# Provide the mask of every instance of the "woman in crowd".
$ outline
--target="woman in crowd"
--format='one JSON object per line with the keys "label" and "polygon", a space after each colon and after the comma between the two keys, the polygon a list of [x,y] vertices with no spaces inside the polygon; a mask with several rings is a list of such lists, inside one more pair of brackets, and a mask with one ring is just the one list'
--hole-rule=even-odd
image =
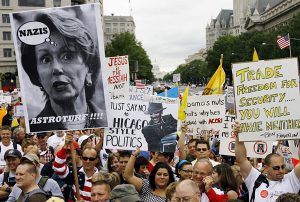
{"label": "woman in crowd", "polygon": [[228,164],[224,163],[214,166],[212,176],[214,183],[214,185],[226,194],[227,194],[229,199],[234,199],[238,198],[238,186],[236,180],[236,179],[231,168]]}
{"label": "woman in crowd", "polygon": [[109,173],[114,172],[115,172],[119,173],[119,157],[118,153],[110,153],[108,157],[107,164],[107,169]]}
{"label": "woman in crowd", "polygon": [[192,179],[192,175],[193,171],[192,163],[191,163],[186,160],[183,160],[179,161],[176,165],[175,169],[175,173],[179,179],[179,181],[181,181],[187,179]]}
{"label": "woman in crowd", "polygon": [[165,201],[169,202],[173,202],[176,201],[175,196],[176,196],[175,191],[176,193],[176,186],[177,186],[179,182],[174,182],[170,184],[169,184],[166,190],[166,196],[167,200]]}
{"label": "woman in crowd", "polygon": [[132,152],[132,154],[126,166],[124,176],[126,181],[135,186],[136,190],[140,193],[140,196],[142,201],[160,202],[165,202],[166,200],[166,191],[167,187],[170,183],[174,182],[174,178],[173,173],[171,168],[168,164],[162,163],[160,162],[156,164],[150,174],[149,179],[150,180],[144,179],[139,178],[135,176],[134,175],[134,165],[136,158],[139,154],[141,149],[137,148],[137,150]]}

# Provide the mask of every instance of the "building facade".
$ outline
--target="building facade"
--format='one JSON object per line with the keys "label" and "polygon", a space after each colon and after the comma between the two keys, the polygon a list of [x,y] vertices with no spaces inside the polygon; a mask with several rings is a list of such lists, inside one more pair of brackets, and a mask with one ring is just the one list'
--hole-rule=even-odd
{"label": "building facade", "polygon": [[190,54],[186,60],[185,58],[185,63],[187,64],[195,60],[200,60],[204,61],[206,59],[207,53],[206,49],[200,49],[198,52],[191,55]]}
{"label": "building facade", "polygon": [[129,32],[133,34],[135,34],[135,25],[134,20],[132,16],[114,16],[113,14],[110,16],[103,16],[103,21],[104,21],[103,25],[104,35],[104,41],[105,45],[110,42],[113,38],[113,35],[117,33],[125,32]]}
{"label": "building facade", "polygon": [[206,28],[206,48],[208,49],[212,48],[214,43],[219,37],[227,35],[239,35],[244,32],[256,30],[260,31],[265,30],[275,29],[279,26],[285,25],[295,14],[300,12],[300,0],[233,0],[233,10],[221,10],[217,18],[211,20],[210,24]]}

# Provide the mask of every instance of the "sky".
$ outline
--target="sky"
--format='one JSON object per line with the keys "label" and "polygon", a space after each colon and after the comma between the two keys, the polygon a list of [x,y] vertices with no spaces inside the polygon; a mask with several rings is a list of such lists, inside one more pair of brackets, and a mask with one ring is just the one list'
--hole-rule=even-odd
{"label": "sky", "polygon": [[232,9],[233,5],[233,0],[103,0],[103,5],[104,15],[111,15],[112,13],[115,15],[132,15],[136,26],[135,33],[137,40],[141,42],[149,57],[153,64],[155,63],[159,65],[160,70],[169,72],[175,70],[178,65],[185,63],[185,59],[190,55],[205,47],[205,43],[206,39],[205,34],[205,28],[212,18],[216,18],[221,9]]}

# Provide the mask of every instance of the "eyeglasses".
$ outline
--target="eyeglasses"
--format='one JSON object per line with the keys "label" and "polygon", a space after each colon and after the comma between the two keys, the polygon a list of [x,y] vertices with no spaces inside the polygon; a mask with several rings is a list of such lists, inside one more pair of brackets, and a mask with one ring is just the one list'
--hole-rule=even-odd
{"label": "eyeglasses", "polygon": [[280,167],[283,171],[284,170],[286,166],[284,165],[280,165],[282,166],[273,166],[272,169],[275,170],[280,170]]}
{"label": "eyeglasses", "polygon": [[203,151],[205,151],[203,152],[207,151],[207,148],[198,148],[196,149],[198,152]]}
{"label": "eyeglasses", "polygon": [[95,161],[97,159],[93,157],[83,157],[81,158],[85,161],[89,160],[90,161]]}
{"label": "eyeglasses", "polygon": [[193,171],[191,170],[185,170],[181,169],[183,172],[188,173],[193,173]]}
{"label": "eyeglasses", "polygon": [[177,197],[175,198],[175,202],[190,202],[192,198],[196,197],[194,196],[200,193],[198,192],[197,192],[195,193],[191,196],[186,196],[181,198]]}

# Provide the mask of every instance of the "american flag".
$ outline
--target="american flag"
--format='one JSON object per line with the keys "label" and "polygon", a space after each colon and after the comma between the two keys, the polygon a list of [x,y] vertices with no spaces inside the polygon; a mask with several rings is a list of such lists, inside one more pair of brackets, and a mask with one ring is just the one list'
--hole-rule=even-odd
{"label": "american flag", "polygon": [[135,80],[135,86],[139,89],[144,89],[145,88],[145,84],[142,83],[142,80]]}
{"label": "american flag", "polygon": [[286,48],[290,46],[290,42],[289,35],[287,35],[285,36],[279,37],[277,40],[278,46],[279,44],[280,49],[282,49]]}

